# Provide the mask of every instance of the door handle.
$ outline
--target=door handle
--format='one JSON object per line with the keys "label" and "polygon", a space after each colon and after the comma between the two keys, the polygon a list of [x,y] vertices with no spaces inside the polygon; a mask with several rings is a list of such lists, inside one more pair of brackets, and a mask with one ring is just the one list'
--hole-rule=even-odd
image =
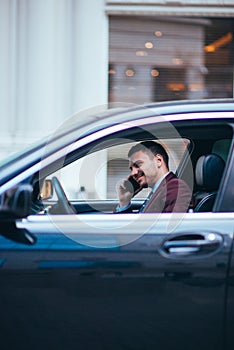
{"label": "door handle", "polygon": [[179,255],[200,254],[204,254],[211,253],[217,250],[222,246],[223,240],[221,235],[216,233],[212,233],[208,233],[200,234],[182,234],[174,236],[163,242],[162,247],[163,251],[168,254]]}

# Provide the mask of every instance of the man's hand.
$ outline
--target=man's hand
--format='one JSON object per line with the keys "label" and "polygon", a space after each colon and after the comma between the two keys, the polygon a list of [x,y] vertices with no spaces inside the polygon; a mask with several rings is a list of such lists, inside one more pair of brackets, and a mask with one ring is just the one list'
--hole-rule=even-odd
{"label": "man's hand", "polygon": [[122,207],[129,205],[131,200],[136,194],[140,192],[142,188],[132,176],[129,176],[129,177],[121,182],[117,185],[117,191],[119,199],[119,206]]}

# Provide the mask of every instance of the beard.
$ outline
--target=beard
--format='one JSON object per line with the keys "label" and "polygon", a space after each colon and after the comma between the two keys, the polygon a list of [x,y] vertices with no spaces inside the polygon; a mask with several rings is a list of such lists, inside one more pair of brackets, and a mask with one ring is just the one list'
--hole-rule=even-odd
{"label": "beard", "polygon": [[135,179],[138,183],[138,179],[142,177],[143,178],[145,179],[144,183],[140,183],[139,181],[139,183],[142,189],[143,188],[148,188],[148,184],[146,180],[146,177],[143,171],[139,171],[137,175],[137,177],[135,177]]}

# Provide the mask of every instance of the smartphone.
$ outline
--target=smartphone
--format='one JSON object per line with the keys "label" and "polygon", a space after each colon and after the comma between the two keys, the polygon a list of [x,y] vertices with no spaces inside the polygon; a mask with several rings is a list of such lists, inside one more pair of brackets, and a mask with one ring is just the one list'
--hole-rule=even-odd
{"label": "smartphone", "polygon": [[131,176],[124,182],[124,185],[129,192],[135,193],[140,187],[139,183]]}

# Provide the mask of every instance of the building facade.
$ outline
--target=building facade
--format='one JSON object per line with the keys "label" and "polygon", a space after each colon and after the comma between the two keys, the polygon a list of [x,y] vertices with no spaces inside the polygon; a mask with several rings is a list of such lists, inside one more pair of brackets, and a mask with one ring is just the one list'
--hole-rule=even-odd
{"label": "building facade", "polygon": [[1,47],[0,64],[1,75],[0,86],[0,100],[1,136],[0,159],[53,131],[68,118],[75,113],[105,105],[109,102],[120,102],[141,103],[186,98],[233,97],[233,51],[234,5],[233,0],[127,0],[85,0],[0,0],[0,43]]}

